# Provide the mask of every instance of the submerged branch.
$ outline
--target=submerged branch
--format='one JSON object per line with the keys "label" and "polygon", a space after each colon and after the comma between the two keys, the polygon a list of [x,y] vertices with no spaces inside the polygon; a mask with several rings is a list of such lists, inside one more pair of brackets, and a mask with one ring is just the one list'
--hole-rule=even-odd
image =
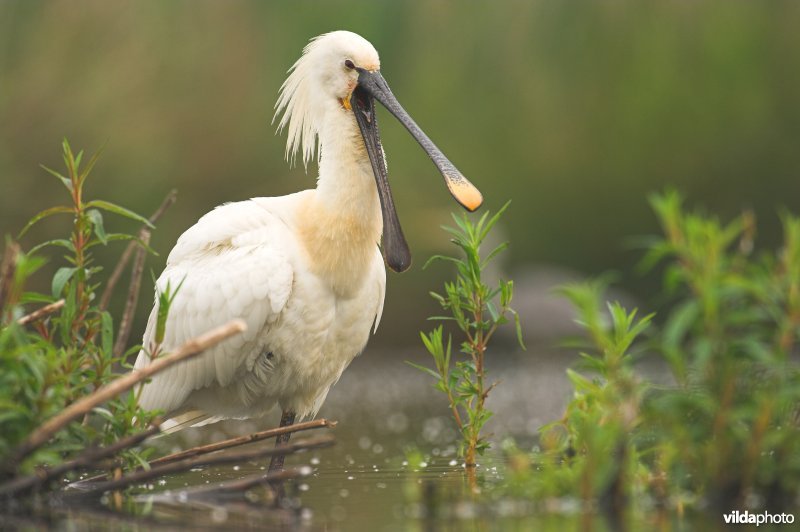
{"label": "submerged branch", "polygon": [[39,468],[35,474],[23,477],[19,477],[0,485],[0,496],[17,494],[38,488],[68,472],[93,466],[105,459],[116,455],[124,450],[139,444],[148,438],[158,433],[160,429],[160,421],[154,421],[148,429],[119,440],[106,447],[92,448],[87,449],[74,459],[50,468]]}
{"label": "submerged branch", "polygon": [[[199,446],[160,457],[149,461],[151,467],[173,462],[251,443],[286,434],[326,427],[334,428],[338,422],[325,419],[319,419],[283,427],[274,428],[209,444]],[[79,481],[80,484],[95,482],[105,479],[106,475],[98,475]],[[135,470],[141,470],[142,466]]]}
{"label": "submerged branch", "polygon": [[88,413],[95,407],[130,389],[137,384],[177,363],[197,355],[203,351],[216,345],[230,336],[243,332],[246,328],[244,321],[236,319],[187,342],[170,354],[157,359],[149,365],[137,370],[133,370],[98,389],[93,393],[74,402],[57,415],[53,417],[35,429],[10,457],[6,463],[6,467],[18,464],[32,452],[45,443],[62,428],[72,421]]}
{"label": "submerged branch", "polygon": [[139,470],[116,479],[89,484],[86,489],[81,489],[81,494],[94,493],[120,489],[155,478],[171,474],[187,471],[196,467],[234,463],[240,463],[271,456],[292,454],[303,451],[331,446],[335,443],[335,438],[328,436],[303,440],[280,447],[270,447],[247,451],[209,456],[199,456],[169,463],[147,470]]}
{"label": "submerged branch", "polygon": [[180,492],[181,497],[185,496],[189,498],[223,492],[241,492],[256,486],[260,485],[277,483],[310,475],[311,471],[311,467],[305,466],[298,468],[260,473],[246,476],[239,479],[228,481],[224,481],[214,485],[202,486],[187,489]]}
{"label": "submerged branch", "polygon": [[199,446],[155,459],[149,462],[151,466],[155,466],[209,453],[250,443],[281,435],[308,430],[326,427],[334,427],[338,422],[320,419],[287,426],[270,429],[205,445]]}

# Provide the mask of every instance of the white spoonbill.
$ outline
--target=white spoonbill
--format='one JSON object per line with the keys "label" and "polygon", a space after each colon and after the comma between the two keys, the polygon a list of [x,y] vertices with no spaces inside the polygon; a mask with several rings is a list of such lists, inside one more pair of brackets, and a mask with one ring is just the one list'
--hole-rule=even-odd
{"label": "white spoonbill", "polygon": [[[231,338],[194,359],[160,373],[144,386],[139,402],[144,409],[162,409],[175,419],[201,424],[228,418],[260,417],[278,403],[282,409],[281,427],[317,413],[330,389],[354,357],[364,349],[373,326],[377,328],[384,302],[386,275],[379,245],[380,241],[387,266],[398,273],[410,267],[411,257],[395,211],[375,114],[376,99],[405,126],[434,161],[454,198],[469,211],[479,208],[483,198],[420,129],[398,103],[381,74],[378,53],[368,41],[352,32],[336,31],[311,39],[282,86],[276,106],[280,127],[288,129],[287,158],[292,159],[299,152],[305,165],[318,153],[320,170],[316,188],[280,197],[262,197],[218,206],[180,236],[157,283],[158,291],[181,286],[171,306],[162,349],[169,350],[206,331],[237,317],[246,321],[248,328],[244,334]],[[142,341],[146,349],[153,342],[158,308],[155,304]],[[139,368],[151,363],[147,349],[140,351],[135,366]],[[270,467],[282,467],[282,459]]]}

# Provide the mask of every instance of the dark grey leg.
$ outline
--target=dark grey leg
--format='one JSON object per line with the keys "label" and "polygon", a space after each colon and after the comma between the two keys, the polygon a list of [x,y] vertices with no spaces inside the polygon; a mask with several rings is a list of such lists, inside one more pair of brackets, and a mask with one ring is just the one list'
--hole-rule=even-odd
{"label": "dark grey leg", "polygon": [[[272,457],[268,471],[270,472],[283,470],[285,455],[276,455]],[[288,411],[283,411],[280,423],[280,427],[290,426],[294,423],[296,415],[294,412]],[[291,434],[287,434],[276,436],[275,448],[281,447],[287,444],[290,438]]]}

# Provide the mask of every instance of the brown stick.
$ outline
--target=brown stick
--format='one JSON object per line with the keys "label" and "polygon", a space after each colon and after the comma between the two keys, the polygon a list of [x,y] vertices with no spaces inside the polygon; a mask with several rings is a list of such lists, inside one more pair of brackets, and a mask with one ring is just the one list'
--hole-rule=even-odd
{"label": "brown stick", "polygon": [[22,317],[17,320],[17,324],[24,325],[38,320],[45,316],[55,312],[63,307],[65,303],[65,299],[60,299],[60,300],[42,307],[33,312]]}
{"label": "brown stick", "polygon": [[[290,426],[274,428],[209,444],[198,446],[171,454],[149,461],[150,466],[155,466],[226,449],[255,442],[285,434],[327,427],[335,427],[338,422],[325,419],[321,419],[295,424]],[[93,482],[104,479],[106,475],[97,475],[78,481],[82,484]],[[136,470],[143,469],[139,466]]]}
{"label": "brown stick", "polygon": [[121,451],[137,445],[160,431],[160,421],[154,421],[152,425],[146,430],[121,439],[106,447],[94,448],[87,449],[74,459],[51,468],[39,468],[35,474],[23,477],[19,477],[0,485],[0,496],[18,494],[37,488],[58,477],[68,472],[94,465],[105,458],[114,456]]}
{"label": "brown stick", "polygon": [[98,307],[100,311],[106,310],[114,290],[130,258],[135,250],[138,243],[135,241],[130,241],[124,251],[117,265],[107,281],[106,287],[99,302]]}
{"label": "brown stick", "polygon": [[223,454],[212,456],[201,456],[174,462],[147,470],[139,470],[117,479],[92,484],[85,490],[80,490],[83,494],[109,491],[124,488],[137,483],[163,476],[189,470],[196,467],[232,463],[239,463],[262,458],[279,454],[292,454],[302,451],[331,446],[335,441],[333,437],[320,437],[303,440],[280,448],[269,447],[232,454]]}
{"label": "brown stick", "polygon": [[[117,265],[109,278],[101,298],[98,306],[101,311],[106,309],[109,303],[115,287],[122,275],[132,254],[139,243],[135,241],[131,241],[126,248],[121,257]],[[177,196],[177,191],[173,189],[167,195],[159,207],[148,220],[151,224],[155,224],[163,214],[171,205],[175,203]],[[145,225],[140,232],[140,238],[145,229],[149,235],[150,231]]]}
{"label": "brown stick", "polygon": [[336,426],[337,422],[324,419],[310,421],[296,424],[291,426],[275,428],[210,444],[199,446],[155,459],[149,462],[151,466],[167,463],[242,445],[253,442],[259,441],[280,435],[319,428]]}
{"label": "brown stick", "polygon": [[[113,349],[114,355],[118,357],[122,355],[124,351],[131,333],[133,324],[133,318],[138,300],[146,256],[146,250],[143,245],[136,250],[136,256],[134,260],[125,307],[120,322],[119,329]],[[140,231],[140,240],[147,246],[150,241],[150,232],[147,228]]]}
{"label": "brown stick", "polygon": [[76,401],[33,431],[11,456],[6,464],[18,464],[33,451],[48,441],[53,435],[70,422],[89,412],[95,407],[124,392],[155,374],[177,363],[192,357],[230,337],[247,329],[243,320],[237,319],[229,322],[187,342],[171,354],[157,358],[149,365],[138,370],[134,370],[101,387],[91,394]]}
{"label": "brown stick", "polygon": [[5,249],[2,262],[0,264],[0,314],[5,307],[9,295],[12,289],[13,280],[16,269],[17,257],[19,253],[20,249],[19,245],[9,240]]}

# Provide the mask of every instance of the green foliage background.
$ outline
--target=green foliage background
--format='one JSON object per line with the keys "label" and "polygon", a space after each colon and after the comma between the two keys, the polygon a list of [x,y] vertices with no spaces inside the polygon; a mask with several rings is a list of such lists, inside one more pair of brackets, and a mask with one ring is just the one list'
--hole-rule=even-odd
{"label": "green foliage background", "polygon": [[[796,101],[800,90],[800,4],[793,2],[484,1],[268,2],[242,1],[51,1],[6,0],[0,4],[0,233],[13,233],[44,205],[54,205],[60,192],[38,165],[58,166],[58,144],[64,136],[91,152],[108,142],[89,194],[120,202],[146,215],[173,186],[179,188],[179,202],[161,224],[152,244],[163,256],[150,264],[156,271],[179,234],[218,203],[262,195],[278,195],[313,186],[313,171],[289,169],[283,159],[284,139],[273,136],[272,107],[284,75],[310,37],[335,29],[349,29],[364,35],[380,51],[384,73],[401,102],[466,175],[484,191],[489,209],[497,210],[508,198],[516,199],[504,222],[512,269],[537,261],[567,266],[591,274],[615,268],[627,276],[636,256],[622,245],[626,236],[657,232],[643,197],[667,184],[676,185],[691,200],[726,218],[752,207],[760,220],[759,244],[774,245],[780,241],[780,220],[774,215],[776,203],[800,212],[800,107]],[[438,229],[454,208],[434,168],[402,128],[387,116],[381,123],[400,215],[417,262],[411,273],[390,279],[385,326],[376,340],[390,343],[409,342],[435,308],[425,289],[440,272],[422,272],[420,260],[448,246]],[[55,220],[32,231],[30,243],[64,232]]]}

